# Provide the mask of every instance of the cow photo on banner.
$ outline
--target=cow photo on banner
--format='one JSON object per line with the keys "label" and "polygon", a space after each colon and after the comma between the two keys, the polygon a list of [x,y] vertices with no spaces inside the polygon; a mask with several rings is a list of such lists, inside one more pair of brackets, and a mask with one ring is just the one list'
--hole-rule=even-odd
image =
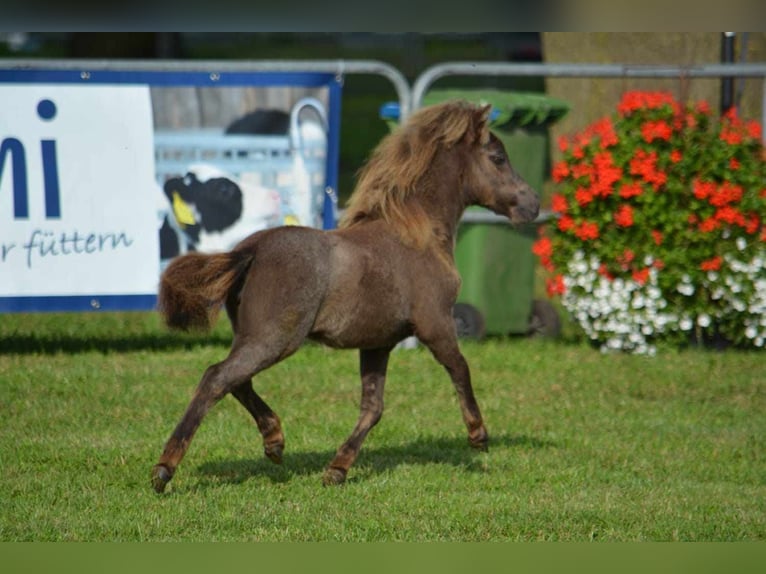
{"label": "cow photo on banner", "polygon": [[321,89],[294,88],[152,88],[152,95],[155,118],[155,151],[158,182],[161,188],[158,211],[160,230],[161,265],[163,269],[173,257],[191,251],[211,253],[230,249],[246,236],[258,230],[281,225],[323,226],[323,218],[327,140],[326,96]]}

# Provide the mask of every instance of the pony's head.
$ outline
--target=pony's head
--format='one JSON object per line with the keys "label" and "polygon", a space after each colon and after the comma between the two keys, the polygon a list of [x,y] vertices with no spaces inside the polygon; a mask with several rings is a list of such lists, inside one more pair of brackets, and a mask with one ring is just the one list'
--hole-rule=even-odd
{"label": "pony's head", "polygon": [[360,173],[356,190],[350,199],[340,226],[347,227],[366,221],[382,219],[394,226],[406,242],[422,246],[436,230],[433,221],[434,215],[427,204],[429,198],[443,205],[451,204],[458,217],[468,205],[481,205],[518,223],[530,222],[538,215],[539,203],[537,195],[511,167],[502,143],[489,130],[488,119],[491,106],[477,106],[461,101],[451,101],[418,110],[401,126],[381,141]]}
{"label": "pony's head", "polygon": [[537,194],[513,168],[503,144],[488,128],[488,118],[491,106],[487,105],[475,109],[473,113],[473,129],[468,132],[464,144],[469,151],[469,160],[466,164],[462,178],[463,193],[466,205],[479,205],[508,218],[515,224],[527,223],[535,219],[539,212],[540,202]]}

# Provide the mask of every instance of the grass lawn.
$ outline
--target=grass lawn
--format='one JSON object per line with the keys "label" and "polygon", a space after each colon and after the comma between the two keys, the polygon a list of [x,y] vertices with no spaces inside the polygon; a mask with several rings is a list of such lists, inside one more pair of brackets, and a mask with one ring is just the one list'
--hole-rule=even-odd
{"label": "grass lawn", "polygon": [[366,442],[345,486],[326,488],[321,485],[322,470],[356,422],[359,392],[356,354],[307,345],[293,357],[256,377],[256,388],[281,416],[287,441],[284,464],[278,467],[262,457],[260,437],[250,417],[231,396],[226,398],[206,417],[166,494],[157,496],[150,487],[149,473],[206,366],[225,357],[230,336],[224,319],[210,337],[166,333],[152,313],[0,315],[0,541],[511,541],[766,540],[766,357],[763,353],[686,351],[663,353],[655,358],[603,355],[580,343],[520,339],[463,345],[491,438],[489,453],[474,453],[468,446],[454,392],[445,373],[424,349],[396,351],[389,365],[385,414]]}

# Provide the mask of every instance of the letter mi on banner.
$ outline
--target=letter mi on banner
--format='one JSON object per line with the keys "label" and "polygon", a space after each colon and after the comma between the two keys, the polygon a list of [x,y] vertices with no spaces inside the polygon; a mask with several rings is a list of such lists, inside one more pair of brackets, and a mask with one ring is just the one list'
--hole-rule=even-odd
{"label": "letter mi on banner", "polygon": [[289,224],[329,228],[335,226],[341,82],[333,74],[308,72],[250,72],[96,71],[3,69],[0,64],[0,265],[0,312],[111,310],[145,310],[155,307],[159,275],[172,257],[191,251],[213,252],[229,249],[250,233],[269,227]]}

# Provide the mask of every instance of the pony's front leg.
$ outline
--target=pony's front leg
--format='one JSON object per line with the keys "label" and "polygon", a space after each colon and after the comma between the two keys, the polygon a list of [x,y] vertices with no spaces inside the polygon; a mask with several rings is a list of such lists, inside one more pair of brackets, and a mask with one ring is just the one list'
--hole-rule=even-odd
{"label": "pony's front leg", "polygon": [[469,367],[459,348],[453,320],[450,314],[448,323],[444,322],[443,328],[426,333],[418,333],[419,340],[429,348],[437,361],[444,366],[450,377],[458,397],[463,419],[468,431],[469,444],[474,448],[481,451],[487,451],[489,438],[485,427],[479,407],[473,392]]}
{"label": "pony's front leg", "polygon": [[362,444],[369,431],[380,420],[383,410],[383,400],[384,388],[387,366],[391,348],[369,350],[360,350],[360,368],[362,383],[362,392],[359,419],[351,435],[337,451],[335,456],[326,469],[323,478],[323,484],[328,485],[342,484],[345,480],[348,470],[357,457]]}

